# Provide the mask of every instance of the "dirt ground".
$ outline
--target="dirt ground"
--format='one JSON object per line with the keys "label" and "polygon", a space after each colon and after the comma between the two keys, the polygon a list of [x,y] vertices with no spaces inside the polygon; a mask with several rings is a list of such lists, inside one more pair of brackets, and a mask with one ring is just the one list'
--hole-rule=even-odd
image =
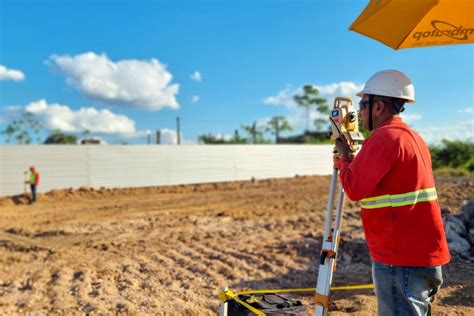
{"label": "dirt ground", "polygon": [[[0,315],[28,314],[89,315],[123,314],[148,315],[215,315],[219,310],[219,288],[244,289],[302,288],[314,287],[316,283],[320,245],[322,238],[330,177],[295,177],[295,178],[133,189],[59,190],[40,195],[38,204],[27,206],[22,196],[0,200]],[[363,236],[357,203],[346,201],[338,265],[333,285],[371,284],[370,261]],[[444,270],[445,283],[434,304],[433,315],[474,315],[474,266],[469,258],[456,257]],[[331,307],[332,315],[375,315],[376,301],[372,290],[333,292]],[[442,207],[458,213],[461,200],[474,198],[474,177],[466,178],[437,178],[437,190]],[[312,313],[311,293],[293,296],[303,301]]]}

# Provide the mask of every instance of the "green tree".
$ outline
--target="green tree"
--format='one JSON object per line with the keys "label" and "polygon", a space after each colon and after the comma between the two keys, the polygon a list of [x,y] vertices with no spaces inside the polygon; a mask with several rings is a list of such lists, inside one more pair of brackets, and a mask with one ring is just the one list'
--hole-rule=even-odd
{"label": "green tree", "polygon": [[275,135],[275,143],[278,144],[279,142],[279,138],[280,132],[287,131],[292,131],[293,129],[286,118],[282,116],[273,116],[267,123],[266,130],[265,128],[266,131],[271,133],[271,134]]}
{"label": "green tree", "polygon": [[470,172],[474,172],[474,157],[473,157],[466,162],[464,166],[466,170]]}
{"label": "green tree", "polygon": [[234,136],[232,140],[232,143],[237,144],[243,144],[247,143],[247,141],[246,139],[241,137],[237,128],[234,132]]}
{"label": "green tree", "polygon": [[57,129],[53,131],[53,133],[48,136],[44,142],[44,144],[77,144],[77,136],[63,133],[58,129]]}
{"label": "green tree", "polygon": [[247,133],[248,133],[252,140],[252,142],[253,144],[262,143],[264,142],[263,135],[263,131],[258,127],[256,122],[255,122],[251,125],[242,125],[241,128]]}
{"label": "green tree", "polygon": [[201,143],[208,144],[212,144],[216,142],[216,137],[210,134],[207,135],[205,134],[198,136],[198,142]]}
{"label": "green tree", "polygon": [[9,143],[13,140],[18,144],[31,144],[33,141],[33,136],[36,136],[36,142],[40,142],[38,135],[42,127],[41,123],[37,120],[33,113],[28,112],[24,112],[19,119],[15,119],[7,125],[5,129],[0,132],[6,136],[6,142]]}
{"label": "green tree", "polygon": [[89,129],[84,129],[81,134],[83,139],[88,139],[91,135],[91,130]]}
{"label": "green tree", "polygon": [[246,139],[242,138],[237,134],[239,133],[235,133],[233,137],[227,140],[221,137],[218,137],[211,134],[203,135],[198,136],[198,140],[200,143],[209,144],[244,144],[246,143]]}
{"label": "green tree", "polygon": [[[306,109],[306,128],[305,132],[309,132],[309,128],[310,112],[311,107],[315,107],[317,111],[323,114],[329,114],[329,108],[327,104],[327,99],[318,97],[319,91],[315,86],[311,85],[303,85],[303,95],[294,95],[293,99],[299,107],[302,107]],[[317,131],[320,131],[323,127],[327,120],[321,119],[316,119],[314,122]]]}
{"label": "green tree", "polygon": [[470,141],[465,142],[459,141],[451,141],[444,139],[440,146],[434,146],[430,147],[433,168],[435,169],[443,167],[460,168],[471,168],[471,161],[474,156],[474,142]]}

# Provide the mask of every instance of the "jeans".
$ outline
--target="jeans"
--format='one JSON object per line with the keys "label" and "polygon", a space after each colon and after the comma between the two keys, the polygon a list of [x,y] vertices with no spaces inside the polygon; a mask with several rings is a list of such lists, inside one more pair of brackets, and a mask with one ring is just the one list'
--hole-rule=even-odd
{"label": "jeans", "polygon": [[373,262],[372,269],[372,273],[378,305],[378,315],[382,316],[395,315],[431,315],[431,303],[436,293],[443,282],[441,266],[427,267],[407,267],[386,265],[377,262]]}
{"label": "jeans", "polygon": [[30,185],[31,193],[32,193],[32,197],[31,202],[36,202],[36,186],[34,185]]}

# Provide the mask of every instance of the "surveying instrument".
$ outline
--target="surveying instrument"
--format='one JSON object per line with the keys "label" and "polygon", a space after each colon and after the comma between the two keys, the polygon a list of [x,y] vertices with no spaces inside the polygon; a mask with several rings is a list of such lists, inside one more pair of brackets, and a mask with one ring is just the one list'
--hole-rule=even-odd
{"label": "surveying instrument", "polygon": [[[320,263],[316,289],[316,293],[314,299],[316,305],[315,314],[317,316],[327,315],[330,297],[330,289],[332,281],[333,273],[336,267],[336,258],[340,236],[344,198],[344,192],[342,184],[339,185],[337,203],[336,208],[334,213],[334,198],[338,176],[337,163],[341,157],[334,146],[333,155],[333,171],[330,186],[329,200],[327,206],[325,218],[325,228],[320,256]],[[364,139],[363,135],[359,132],[358,119],[358,115],[352,104],[352,100],[348,98],[337,97],[334,102],[334,106],[329,118],[332,124],[332,128],[331,139],[334,141],[340,137],[347,140],[350,147],[351,155],[353,158],[360,144]]]}

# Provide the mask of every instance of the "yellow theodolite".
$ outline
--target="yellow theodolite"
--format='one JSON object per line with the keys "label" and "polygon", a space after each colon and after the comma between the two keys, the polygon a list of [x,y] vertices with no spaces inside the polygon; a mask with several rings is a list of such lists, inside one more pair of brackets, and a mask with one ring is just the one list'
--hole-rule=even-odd
{"label": "yellow theodolite", "polygon": [[[352,104],[352,100],[349,98],[337,97],[334,102],[334,106],[329,118],[332,124],[332,130],[331,139],[334,140],[338,138],[342,134],[348,141],[350,145],[352,151],[354,154],[357,150],[360,143],[364,141],[364,137],[360,131],[359,133],[358,115]],[[336,156],[338,154],[335,152]]]}

